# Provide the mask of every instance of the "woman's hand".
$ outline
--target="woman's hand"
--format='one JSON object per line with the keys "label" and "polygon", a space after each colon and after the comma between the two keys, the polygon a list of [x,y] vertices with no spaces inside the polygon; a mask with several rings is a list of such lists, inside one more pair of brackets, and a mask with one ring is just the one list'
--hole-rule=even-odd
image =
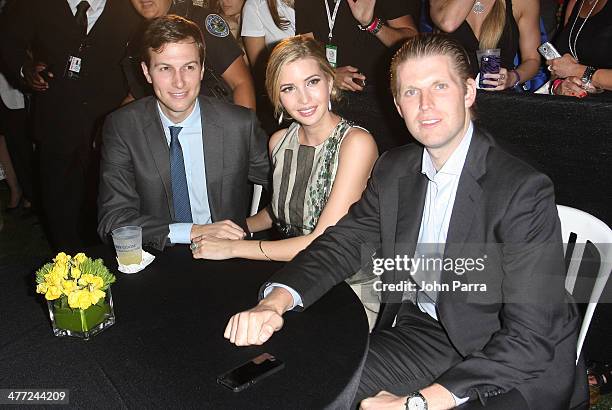
{"label": "woman's hand", "polygon": [[499,91],[504,90],[511,87],[516,83],[517,79],[515,72],[510,72],[505,68],[501,67],[499,74],[488,73],[484,74],[482,83],[494,86],[489,88],[482,88],[483,90],[492,91]]}
{"label": "woman's hand", "polygon": [[372,21],[374,15],[374,11],[376,0],[352,0],[347,2],[355,19],[362,25],[365,25]]}
{"label": "woman's hand", "polygon": [[235,241],[213,237],[200,236],[192,241],[191,247],[193,256],[196,259],[200,259],[221,260],[228,259],[233,257],[232,246]]}
{"label": "woman's hand", "polygon": [[566,78],[554,88],[553,92],[555,95],[574,96],[572,97],[583,98],[589,94],[582,87],[582,82],[580,78],[576,77],[569,77]]}
{"label": "woman's hand", "polygon": [[365,82],[366,78],[363,74],[359,73],[359,69],[355,67],[351,66],[345,66],[336,68],[336,83],[339,88],[343,90],[354,91],[358,92],[363,90],[363,87],[356,83],[355,83],[353,79],[357,79],[361,81]]}
{"label": "woman's hand", "polygon": [[552,75],[559,78],[577,77],[581,77],[584,72],[585,68],[584,66],[579,64],[571,55],[567,53],[560,58],[551,60],[547,60],[548,67]]}

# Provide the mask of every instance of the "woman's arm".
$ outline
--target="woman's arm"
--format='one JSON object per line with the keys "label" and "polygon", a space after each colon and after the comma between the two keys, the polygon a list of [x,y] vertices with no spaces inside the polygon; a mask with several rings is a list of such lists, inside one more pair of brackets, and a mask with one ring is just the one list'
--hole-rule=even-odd
{"label": "woman's arm", "polygon": [[376,35],[376,36],[385,46],[390,47],[411,37],[418,35],[418,30],[414,21],[413,17],[409,15],[405,15],[395,19],[389,20],[387,22]]}
{"label": "woman's arm", "polygon": [[430,15],[433,23],[441,30],[448,33],[453,32],[464,22],[471,11],[474,4],[474,0],[429,0],[430,6]]}
{"label": "woman's arm", "polygon": [[540,57],[537,49],[540,44],[539,13],[539,3],[528,0],[514,0],[513,5],[513,10],[519,31],[519,46],[521,57],[521,64],[514,71],[504,67],[501,68],[499,74],[486,73],[483,83],[495,86],[491,88],[483,88],[487,91],[500,91],[514,86],[518,82],[523,83],[532,78],[538,71],[540,64]]}
{"label": "woman's arm", "polygon": [[249,61],[251,67],[255,67],[258,62],[259,57],[265,49],[265,36],[257,37],[243,36],[245,51]]}
{"label": "woman's arm", "polygon": [[[389,20],[382,27],[376,36],[385,46],[390,47],[402,41],[418,34],[418,30],[412,16],[408,15],[404,15],[397,18]],[[375,16],[374,13],[375,0],[356,0],[347,2],[355,19],[363,26],[371,22]]]}
{"label": "woman's arm", "polygon": [[[537,50],[541,39],[539,24],[540,14],[539,3],[532,0],[513,0],[513,7],[516,11],[518,30],[519,28],[519,46],[521,58],[521,64],[516,68],[516,72],[520,75],[520,82],[523,83],[535,76],[540,66],[540,56]],[[507,80],[507,86],[512,87],[518,80],[515,75],[510,74]]]}
{"label": "woman's arm", "polygon": [[593,75],[592,80],[592,84],[597,87],[602,88],[606,90],[612,90],[612,69],[598,69]]}
{"label": "woman's arm", "polygon": [[[341,146],[338,168],[330,196],[313,232],[304,236],[275,241],[227,241],[211,238],[200,242],[198,248],[194,253],[194,257],[212,259],[241,258],[264,260],[289,261],[299,252],[305,248],[328,227],[336,224],[340,218],[346,214],[350,206],[359,199],[366,185],[368,178],[377,156],[377,149],[373,137],[368,133],[355,127],[345,138]],[[360,158],[360,161],[354,161],[353,158]]]}
{"label": "woman's arm", "polygon": [[242,56],[238,56],[232,63],[221,75],[224,80],[232,90],[234,103],[250,109],[254,111],[256,109],[254,85],[250,71]]}
{"label": "woman's arm", "polygon": [[[253,233],[263,231],[271,228],[273,221],[269,211],[268,206],[258,212],[254,215],[247,218],[246,221],[249,231]],[[273,151],[276,146],[287,133],[287,128],[276,131],[271,137],[268,142],[269,157],[272,158]]]}

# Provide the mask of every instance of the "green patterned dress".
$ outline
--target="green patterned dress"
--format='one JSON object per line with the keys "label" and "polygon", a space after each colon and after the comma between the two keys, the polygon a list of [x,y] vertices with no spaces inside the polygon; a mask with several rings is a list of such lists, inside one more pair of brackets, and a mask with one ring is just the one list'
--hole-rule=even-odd
{"label": "green patterned dress", "polygon": [[280,234],[287,238],[305,235],[313,231],[326,204],[332,188],[338,166],[339,155],[341,142],[352,125],[342,118],[330,135],[322,144],[315,146],[306,146],[299,143],[298,133],[300,126],[297,122],[291,124],[282,140],[275,146],[272,153],[273,173],[273,187],[271,209],[275,224]]}

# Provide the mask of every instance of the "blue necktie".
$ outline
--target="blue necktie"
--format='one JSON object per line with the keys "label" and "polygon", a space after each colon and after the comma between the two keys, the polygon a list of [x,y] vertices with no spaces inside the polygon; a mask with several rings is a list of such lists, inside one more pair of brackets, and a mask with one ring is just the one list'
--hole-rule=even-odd
{"label": "blue necktie", "polygon": [[171,136],[170,149],[170,168],[174,210],[174,221],[188,223],[192,222],[192,217],[184,162],[182,150],[178,137],[182,127],[170,126],[169,128]]}

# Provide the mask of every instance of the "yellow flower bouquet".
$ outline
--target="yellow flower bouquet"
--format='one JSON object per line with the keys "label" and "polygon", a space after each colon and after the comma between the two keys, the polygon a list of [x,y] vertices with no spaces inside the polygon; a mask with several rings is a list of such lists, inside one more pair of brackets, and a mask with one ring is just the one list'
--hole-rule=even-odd
{"label": "yellow flower bouquet", "polygon": [[36,272],[36,292],[44,295],[47,302],[55,336],[72,336],[87,339],[114,324],[115,320],[110,285],[115,282],[116,278],[104,265],[101,259],[94,260],[88,257],[83,253],[79,253],[72,257],[62,252],[56,255],[52,262],[46,264]]}

